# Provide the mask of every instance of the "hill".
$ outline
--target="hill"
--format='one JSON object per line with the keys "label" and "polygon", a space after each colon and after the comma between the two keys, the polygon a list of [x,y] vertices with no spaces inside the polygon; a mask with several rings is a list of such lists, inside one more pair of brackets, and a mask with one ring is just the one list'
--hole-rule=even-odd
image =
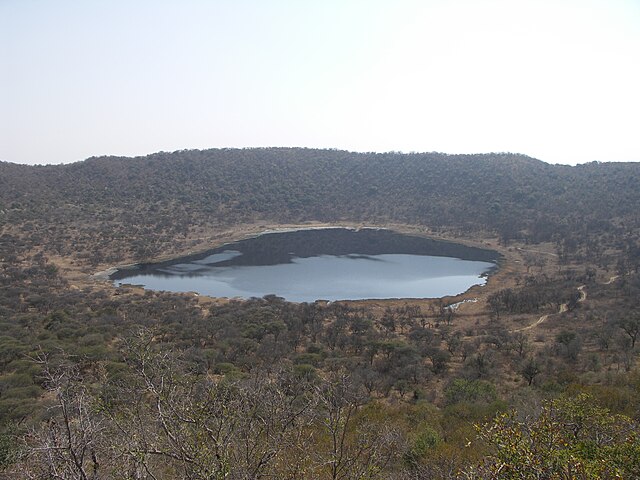
{"label": "hill", "polygon": [[[640,215],[640,164],[550,165],[519,154],[470,155],[353,153],[334,150],[271,148],[178,151],[134,158],[100,157],[69,165],[27,166],[0,162],[0,478],[189,479],[228,478],[349,479],[640,478],[640,372]],[[274,226],[320,224],[378,225],[497,250],[502,256],[500,269],[483,285],[456,298],[292,304],[272,295],[241,301],[115,286],[91,274],[118,263],[154,260],[222,244]]]}
{"label": "hill", "polygon": [[[638,227],[637,207],[640,203],[640,164],[591,164],[574,167],[547,164],[522,155],[506,154],[467,155],[376,153],[353,153],[342,151],[286,148],[177,151],[134,158],[100,157],[69,165],[49,166],[28,166],[0,163],[0,207],[4,224],[31,223],[33,243],[42,243],[41,230],[47,228],[47,247],[63,256],[91,249],[94,264],[125,258],[105,258],[97,238],[130,258],[141,259],[155,256],[170,244],[201,229],[208,230],[248,222],[301,223],[306,221],[415,224],[460,233],[490,233],[499,235],[505,242],[513,239],[531,242],[550,241],[566,235],[576,235]],[[74,229],[56,227],[72,223]],[[68,247],[70,241],[76,244],[72,253]]]}

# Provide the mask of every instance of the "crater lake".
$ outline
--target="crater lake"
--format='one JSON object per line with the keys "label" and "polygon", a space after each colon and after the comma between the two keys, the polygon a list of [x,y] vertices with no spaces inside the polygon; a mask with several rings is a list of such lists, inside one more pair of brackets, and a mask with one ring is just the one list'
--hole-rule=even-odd
{"label": "crater lake", "polygon": [[488,275],[496,268],[501,256],[495,251],[381,229],[365,228],[357,230],[345,228],[324,228],[267,233],[224,245],[206,252],[157,263],[141,264],[117,270],[110,278],[117,284],[131,284],[158,291],[193,292],[214,297],[230,297],[247,298],[275,295],[294,302],[405,298],[435,298],[460,294],[475,285],[485,284]]}

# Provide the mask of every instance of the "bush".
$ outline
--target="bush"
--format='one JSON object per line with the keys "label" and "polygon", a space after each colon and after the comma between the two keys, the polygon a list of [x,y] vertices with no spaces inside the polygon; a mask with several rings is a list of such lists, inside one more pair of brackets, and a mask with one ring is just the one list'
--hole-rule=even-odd
{"label": "bush", "polygon": [[448,404],[450,405],[462,402],[471,403],[491,403],[497,399],[495,387],[487,381],[477,380],[454,379],[445,390],[445,396]]}

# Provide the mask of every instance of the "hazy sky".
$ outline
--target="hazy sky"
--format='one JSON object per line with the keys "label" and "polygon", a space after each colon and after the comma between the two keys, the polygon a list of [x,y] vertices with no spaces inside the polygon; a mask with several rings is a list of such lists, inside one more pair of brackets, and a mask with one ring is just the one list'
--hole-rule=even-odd
{"label": "hazy sky", "polygon": [[0,0],[0,160],[22,163],[65,163],[105,154],[130,156],[192,148],[269,146],[302,146],[366,151],[519,152],[556,164],[593,161],[640,161],[640,0],[502,0],[390,0],[386,1],[312,0],[126,1]]}

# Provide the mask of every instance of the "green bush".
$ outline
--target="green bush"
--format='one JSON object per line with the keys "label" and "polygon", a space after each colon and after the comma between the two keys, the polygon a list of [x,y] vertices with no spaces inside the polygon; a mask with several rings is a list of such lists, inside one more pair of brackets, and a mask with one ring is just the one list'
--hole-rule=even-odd
{"label": "green bush", "polygon": [[488,382],[481,380],[454,379],[445,390],[445,395],[448,405],[464,402],[469,403],[491,403],[497,399],[497,394],[494,386]]}

